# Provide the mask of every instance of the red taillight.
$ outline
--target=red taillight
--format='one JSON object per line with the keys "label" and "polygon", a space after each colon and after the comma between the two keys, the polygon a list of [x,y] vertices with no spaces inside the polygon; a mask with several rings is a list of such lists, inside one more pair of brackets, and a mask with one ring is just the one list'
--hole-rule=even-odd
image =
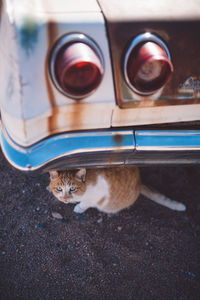
{"label": "red taillight", "polygon": [[127,81],[130,87],[137,92],[143,94],[151,94],[155,92],[164,86],[169,79],[173,70],[173,66],[167,53],[164,48],[159,45],[153,41],[147,41],[145,42],[141,42],[133,47],[130,52],[127,58],[125,69],[125,73]]}
{"label": "red taillight", "polygon": [[73,98],[80,99],[87,96],[95,90],[99,85],[102,79],[103,73],[103,68],[102,61],[98,53],[89,45],[81,41],[75,41],[73,42],[64,44],[55,55],[53,65],[51,69],[53,68],[53,75],[54,81],[59,89],[61,91],[68,96]]}

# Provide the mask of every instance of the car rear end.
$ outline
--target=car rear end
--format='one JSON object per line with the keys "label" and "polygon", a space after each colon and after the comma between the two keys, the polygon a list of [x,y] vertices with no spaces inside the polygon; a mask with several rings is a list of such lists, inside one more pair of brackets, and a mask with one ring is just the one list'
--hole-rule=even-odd
{"label": "car rear end", "polygon": [[5,0],[2,4],[0,34],[1,38],[0,55],[1,69],[0,73],[1,85],[0,98],[2,125],[1,136],[1,144],[3,152],[11,164],[17,168],[26,171],[81,167],[97,167],[115,165],[177,163],[199,163],[200,133],[199,127],[200,113],[200,76],[199,72],[200,58],[200,43],[197,37],[200,30],[200,9],[197,1],[191,1],[181,9],[177,1],[147,1],[116,1],[93,0],[55,1],[51,0],[45,1],[34,0],[29,1]]}

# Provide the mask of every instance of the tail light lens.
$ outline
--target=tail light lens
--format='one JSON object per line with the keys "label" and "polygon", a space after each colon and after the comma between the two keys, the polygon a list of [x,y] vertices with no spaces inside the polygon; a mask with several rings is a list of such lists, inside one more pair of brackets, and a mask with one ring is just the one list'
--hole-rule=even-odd
{"label": "tail light lens", "polygon": [[103,75],[103,60],[100,51],[97,47],[95,43],[83,35],[82,34],[74,35],[76,34],[64,37],[57,45],[54,49],[51,59],[51,72],[53,80],[58,89],[63,93],[71,98],[80,99],[89,95],[98,87],[102,79]]}
{"label": "tail light lens", "polygon": [[149,33],[146,33],[135,39],[129,49],[125,59],[125,69],[124,69],[126,80],[130,87],[135,91],[140,94],[147,95],[154,93],[165,85],[169,79],[173,71],[173,66],[170,59],[170,55],[168,50],[164,43],[160,39]]}

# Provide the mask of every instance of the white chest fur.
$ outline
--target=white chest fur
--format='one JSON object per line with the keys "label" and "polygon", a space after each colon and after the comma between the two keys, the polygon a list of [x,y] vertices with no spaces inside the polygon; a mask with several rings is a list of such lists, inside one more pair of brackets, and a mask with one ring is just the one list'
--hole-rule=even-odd
{"label": "white chest fur", "polygon": [[103,198],[105,198],[105,205],[109,198],[109,185],[105,178],[103,176],[99,175],[97,179],[97,183],[95,185],[89,184],[87,187],[85,194],[81,196],[78,196],[74,195],[73,200],[74,201],[79,202],[81,203],[77,206],[75,208],[74,212],[79,212],[76,208],[80,207],[80,206],[85,209],[84,210],[90,207],[96,207],[97,203]]}

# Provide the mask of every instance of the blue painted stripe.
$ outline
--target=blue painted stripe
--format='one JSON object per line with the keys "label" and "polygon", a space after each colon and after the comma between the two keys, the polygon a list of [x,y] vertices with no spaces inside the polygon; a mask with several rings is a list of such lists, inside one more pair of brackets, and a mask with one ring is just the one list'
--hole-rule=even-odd
{"label": "blue painted stripe", "polygon": [[127,147],[134,150],[135,146],[133,131],[123,131],[101,132],[93,132],[83,133],[61,134],[56,136],[50,137],[28,148],[22,147],[16,144],[12,141],[1,131],[1,141],[2,149],[5,155],[10,163],[17,168],[24,170],[29,170],[31,165],[31,169],[37,169],[51,161],[57,158],[64,156],[68,156],[72,154],[79,153],[90,152],[103,151],[109,150],[113,151],[118,150],[116,151],[125,150]]}
{"label": "blue painted stripe", "polygon": [[196,148],[200,147],[200,131],[146,131],[142,131],[138,130],[135,132],[136,142],[136,148],[138,149],[141,147],[157,147],[162,148],[166,147],[171,148]]}

